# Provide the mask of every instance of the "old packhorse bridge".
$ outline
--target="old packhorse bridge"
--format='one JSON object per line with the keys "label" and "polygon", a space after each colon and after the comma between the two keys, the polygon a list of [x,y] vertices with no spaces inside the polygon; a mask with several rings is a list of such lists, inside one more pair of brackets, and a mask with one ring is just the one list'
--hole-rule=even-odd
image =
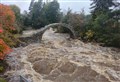
{"label": "old packhorse bridge", "polygon": [[73,38],[74,40],[75,36],[76,38],[75,33],[72,26],[69,25],[64,23],[53,23],[48,25],[47,25],[44,27],[38,30],[34,33],[32,35],[25,37],[26,36],[22,36],[20,39],[24,42],[28,43],[39,42],[42,40],[42,37],[46,30],[48,30],[50,28],[54,27],[59,26],[67,28],[70,34],[70,38]]}

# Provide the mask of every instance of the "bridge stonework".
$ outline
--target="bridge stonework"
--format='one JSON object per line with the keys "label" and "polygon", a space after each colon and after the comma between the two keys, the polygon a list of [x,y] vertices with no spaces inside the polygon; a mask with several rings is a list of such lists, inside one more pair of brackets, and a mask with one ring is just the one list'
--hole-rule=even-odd
{"label": "bridge stonework", "polygon": [[76,39],[74,38],[76,38],[75,33],[72,26],[69,25],[64,23],[53,23],[48,25],[47,25],[44,27],[36,31],[36,32],[31,35],[26,37],[22,36],[19,38],[23,43],[20,44],[23,45],[27,45],[33,43],[40,43],[42,39],[42,37],[46,30],[47,30],[52,27],[57,26],[59,26],[64,27],[68,29],[70,33],[70,38]]}
{"label": "bridge stonework", "polygon": [[43,37],[44,32],[50,28],[54,27],[55,26],[59,26],[64,27],[68,29],[70,33],[70,38],[76,39],[74,38],[76,38],[75,33],[72,26],[69,25],[64,23],[53,23],[48,25],[47,25],[41,29],[40,29],[38,33],[39,35],[39,41],[43,40],[42,39],[42,35]]}

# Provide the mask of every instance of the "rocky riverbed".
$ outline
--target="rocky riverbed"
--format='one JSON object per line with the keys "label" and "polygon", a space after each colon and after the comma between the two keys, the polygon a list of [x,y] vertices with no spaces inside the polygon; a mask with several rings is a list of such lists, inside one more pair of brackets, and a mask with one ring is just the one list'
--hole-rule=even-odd
{"label": "rocky riverbed", "polygon": [[25,47],[14,48],[12,53],[8,55],[8,57],[6,59],[10,67],[8,71],[4,74],[9,81],[10,82],[19,82],[20,78],[19,77],[20,75],[27,79],[30,82],[120,82],[120,50],[118,49],[112,48],[102,47],[94,43],[83,43],[82,41],[78,40],[74,40],[69,38],[69,35],[65,34],[54,33],[54,31],[50,30],[49,30],[44,34],[42,43],[34,43],[29,45]]}

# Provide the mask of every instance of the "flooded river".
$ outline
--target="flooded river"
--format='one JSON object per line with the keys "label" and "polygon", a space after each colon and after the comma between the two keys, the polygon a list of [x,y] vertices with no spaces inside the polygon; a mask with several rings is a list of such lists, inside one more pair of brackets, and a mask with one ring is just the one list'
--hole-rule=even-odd
{"label": "flooded river", "polygon": [[10,54],[8,55],[7,59],[6,59],[10,66],[10,70],[5,73],[5,75],[9,77],[9,82],[19,82],[19,75],[21,75],[26,78],[29,82],[120,82],[120,51],[117,49],[112,48],[102,47],[94,43],[85,43],[81,42],[83,41],[70,39],[68,34],[53,33],[55,32],[51,30],[47,30],[43,36],[43,39],[41,43],[37,43],[31,44],[25,47],[21,47],[13,49],[14,51]]}

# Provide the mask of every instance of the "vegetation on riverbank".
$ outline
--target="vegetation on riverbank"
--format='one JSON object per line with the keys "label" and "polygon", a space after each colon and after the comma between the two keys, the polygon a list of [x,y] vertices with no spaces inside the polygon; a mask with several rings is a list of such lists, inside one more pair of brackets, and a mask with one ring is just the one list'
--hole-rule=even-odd
{"label": "vegetation on riverbank", "polygon": [[[91,0],[93,1],[91,5],[91,14],[89,15],[85,15],[83,10],[81,13],[73,13],[72,10],[68,10],[67,14],[63,16],[63,18],[62,22],[69,24],[73,26],[75,31],[76,31],[76,36],[81,39],[79,40],[88,41],[92,41],[104,44],[104,46],[111,46],[120,48],[120,10],[119,5],[120,3],[116,1],[112,0],[108,1],[104,0]],[[67,30],[63,28],[64,29],[60,29],[64,32]]]}
{"label": "vegetation on riverbank", "polygon": [[[16,46],[19,42],[19,41],[17,38],[18,33],[22,33],[22,30],[29,28],[27,27],[31,27],[34,29],[38,29],[46,25],[51,23],[60,22],[69,24],[74,27],[75,33],[78,38],[79,39],[85,41],[93,41],[101,43],[104,43],[104,45],[109,46],[120,47],[120,25],[119,14],[120,16],[119,2],[113,0],[109,1],[97,0],[92,0],[91,9],[91,14],[89,15],[85,15],[84,10],[81,11],[81,13],[74,13],[70,8],[66,14],[65,13],[60,11],[60,6],[57,0],[54,0],[50,2],[46,2],[46,3],[41,0],[39,0],[36,2],[33,1],[35,0],[31,0],[31,3],[29,9],[30,10],[29,12],[25,11],[24,15],[20,13],[20,8],[15,5],[11,5],[9,6],[1,4],[0,5],[2,9],[1,10],[3,11],[0,11],[0,16],[2,16],[0,19],[1,20],[0,25],[1,32],[0,36],[2,44],[3,44],[2,40],[8,45],[12,47]],[[63,28],[58,29],[59,32],[67,32],[67,29]],[[104,5],[106,6],[103,6]]]}
{"label": "vegetation on riverbank", "polygon": [[[105,46],[110,46],[120,48],[120,2],[119,4],[118,0],[90,0],[92,1],[91,6],[91,14],[87,15],[85,13],[82,9],[80,13],[72,12],[72,10],[70,9],[68,9],[67,13],[61,11],[59,2],[56,0],[54,0],[50,2],[43,2],[43,0],[39,0],[36,2],[33,1],[35,0],[31,0],[31,5],[30,3],[29,11],[24,11],[24,13],[23,14],[19,13],[21,12],[19,7],[15,5],[9,5],[0,4],[0,73],[4,73],[7,68],[7,65],[4,59],[5,58],[7,54],[8,54],[13,51],[12,50],[11,48],[18,46],[21,41],[18,38],[22,31],[28,29],[39,29],[45,26],[46,25],[53,23],[65,23],[71,25],[73,28],[77,37],[77,39],[79,39],[86,42],[94,42],[101,43]],[[67,29],[63,27],[61,28],[55,27],[57,28],[57,32],[67,33],[68,31]],[[0,78],[0,82],[5,82],[4,79]]]}

